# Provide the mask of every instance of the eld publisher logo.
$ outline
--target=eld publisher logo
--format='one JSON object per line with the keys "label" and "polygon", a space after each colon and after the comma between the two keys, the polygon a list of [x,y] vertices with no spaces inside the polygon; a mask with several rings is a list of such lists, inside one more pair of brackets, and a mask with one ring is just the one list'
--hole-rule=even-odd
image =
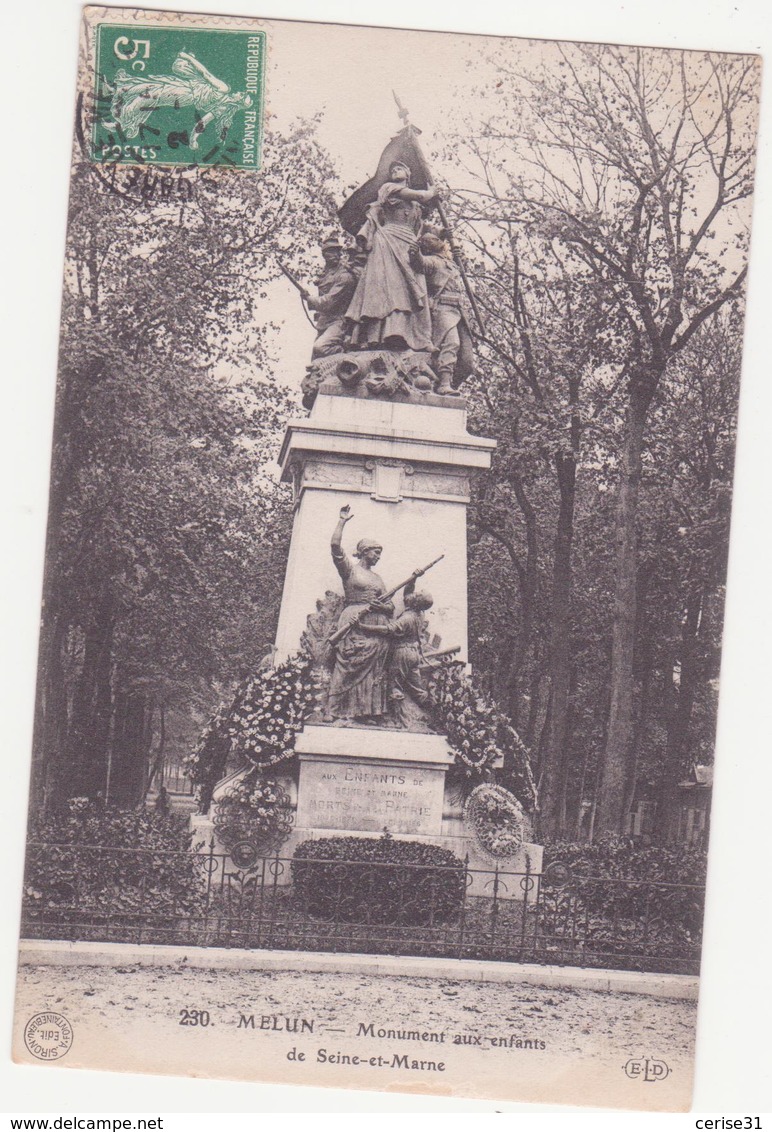
{"label": "eld publisher logo", "polygon": [[629,1078],[642,1080],[646,1082],[656,1082],[665,1080],[670,1073],[670,1069],[665,1061],[651,1058],[639,1058],[628,1060],[624,1067],[624,1071]]}

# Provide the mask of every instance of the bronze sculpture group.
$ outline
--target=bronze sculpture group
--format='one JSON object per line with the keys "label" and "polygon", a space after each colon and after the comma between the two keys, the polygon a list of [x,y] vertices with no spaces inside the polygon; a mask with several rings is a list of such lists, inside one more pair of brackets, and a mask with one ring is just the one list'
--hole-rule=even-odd
{"label": "bronze sculpture group", "polygon": [[[375,570],[382,552],[381,544],[373,538],[361,538],[351,558],[342,548],[344,526],[354,517],[348,505],[341,508],[338,522],[331,537],[331,556],[343,583],[344,603],[335,631],[329,636],[331,677],[326,696],[325,717],[328,721],[352,720],[364,725],[409,727],[419,721],[426,722],[430,698],[424,673],[430,662],[424,651],[425,620],[423,615],[433,604],[431,594],[415,589],[416,581],[440,559],[414,571],[406,581],[388,592],[383,580]],[[403,589],[403,611],[396,616],[392,597]]]}
{"label": "bronze sculpture group", "polygon": [[309,309],[313,311],[317,334],[312,353],[313,363],[353,351],[374,351],[408,358],[410,368],[424,376],[424,388],[443,396],[456,395],[458,386],[472,371],[471,311],[460,270],[453,258],[446,234],[425,222],[423,212],[437,200],[437,190],[431,184],[425,189],[412,189],[410,170],[405,162],[395,161],[390,167],[387,181],[381,185],[357,234],[355,246],[347,250],[336,236],[327,237],[321,246],[325,267],[316,281],[315,293],[299,286]]}
{"label": "bronze sculpture group", "polygon": [[[300,291],[314,319],[316,334],[311,364],[303,384],[304,404],[310,409],[320,388],[359,396],[423,398],[429,393],[456,397],[460,383],[472,372],[472,314],[480,318],[460,262],[454,261],[445,214],[404,109],[398,104],[405,127],[385,149],[374,178],[354,193],[339,212],[342,225],[356,240],[349,248],[334,234],[322,242],[323,268],[313,292],[298,282],[282,263],[280,268]],[[415,571],[402,584],[389,591],[376,570],[383,549],[377,540],[361,538],[351,557],[342,549],[343,530],[352,517],[350,506],[343,507],[331,539],[332,559],[343,583],[344,603],[333,631],[326,636],[324,649],[330,678],[324,697],[323,718],[330,722],[431,730],[431,697],[425,674],[432,663],[424,651],[425,613],[432,605],[431,594],[416,591],[416,582],[435,562]],[[427,224],[426,215],[436,207],[443,229]],[[397,613],[392,599],[402,589],[402,611]],[[411,163],[422,186],[414,188]]]}

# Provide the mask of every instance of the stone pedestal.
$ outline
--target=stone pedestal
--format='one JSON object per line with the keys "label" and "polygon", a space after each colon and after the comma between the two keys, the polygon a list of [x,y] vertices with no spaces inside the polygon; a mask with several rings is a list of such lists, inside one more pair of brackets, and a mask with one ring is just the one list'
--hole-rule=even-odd
{"label": "stone pedestal", "polygon": [[495,442],[471,436],[466,430],[466,409],[461,399],[444,398],[445,404],[420,405],[319,393],[310,418],[290,421],[280,457],[283,480],[293,483],[296,511],[276,641],[276,658],[278,662],[297,651],[307,618],[328,589],[339,593],[340,581],[330,556],[330,537],[342,505],[350,503],[355,517],[346,527],[347,546],[353,546],[363,535],[377,538],[384,548],[378,571],[389,588],[442,553],[446,556],[422,581],[436,601],[428,616],[431,632],[440,636],[443,647],[460,646],[462,660],[467,657],[467,555],[466,522],[470,472],[488,467]]}
{"label": "stone pedestal", "polygon": [[342,728],[330,726],[307,726],[295,742],[300,764],[296,825],[300,828],[398,834],[437,836],[441,831],[444,805],[445,773],[453,759],[444,736],[381,730],[373,728]]}
{"label": "stone pedestal", "polygon": [[[517,855],[498,864],[500,875],[496,877],[496,863],[480,849],[464,823],[461,808],[447,788],[446,774],[454,759],[444,736],[369,728],[307,725],[295,741],[300,766],[298,786],[278,775],[296,810],[292,832],[278,853],[288,859],[301,842],[329,837],[379,837],[387,833],[395,839],[416,839],[447,848],[462,860],[468,858],[470,896],[493,896],[494,888],[499,899],[536,901],[542,862],[542,846],[525,842]],[[195,837],[207,843],[215,834],[211,818],[196,814],[191,821]],[[214,793],[214,805],[245,772],[241,770],[220,781]],[[290,869],[279,870],[276,883],[280,886],[290,883]],[[531,873],[532,881],[511,874]],[[224,847],[216,843],[216,852],[226,852]]]}

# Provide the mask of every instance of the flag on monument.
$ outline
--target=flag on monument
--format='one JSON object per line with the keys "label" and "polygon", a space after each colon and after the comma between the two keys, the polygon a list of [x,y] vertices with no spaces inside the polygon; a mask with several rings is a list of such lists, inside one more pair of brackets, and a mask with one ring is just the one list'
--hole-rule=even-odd
{"label": "flag on monument", "polygon": [[366,219],[367,208],[374,202],[381,186],[388,181],[390,168],[395,161],[404,162],[411,171],[411,187],[424,190],[428,185],[425,166],[414,142],[414,137],[422,132],[411,124],[404,128],[389,141],[381,154],[375,175],[353,193],[339,209],[338,214],[342,227],[352,235],[356,235]]}

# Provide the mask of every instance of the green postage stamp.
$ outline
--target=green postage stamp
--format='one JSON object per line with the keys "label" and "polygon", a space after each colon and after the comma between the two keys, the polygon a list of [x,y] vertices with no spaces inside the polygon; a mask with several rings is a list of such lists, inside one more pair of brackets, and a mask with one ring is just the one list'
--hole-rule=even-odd
{"label": "green postage stamp", "polygon": [[148,25],[103,23],[96,28],[95,110],[91,136],[93,161],[104,163],[174,166],[217,165],[254,170],[260,167],[263,114],[266,32]]}

